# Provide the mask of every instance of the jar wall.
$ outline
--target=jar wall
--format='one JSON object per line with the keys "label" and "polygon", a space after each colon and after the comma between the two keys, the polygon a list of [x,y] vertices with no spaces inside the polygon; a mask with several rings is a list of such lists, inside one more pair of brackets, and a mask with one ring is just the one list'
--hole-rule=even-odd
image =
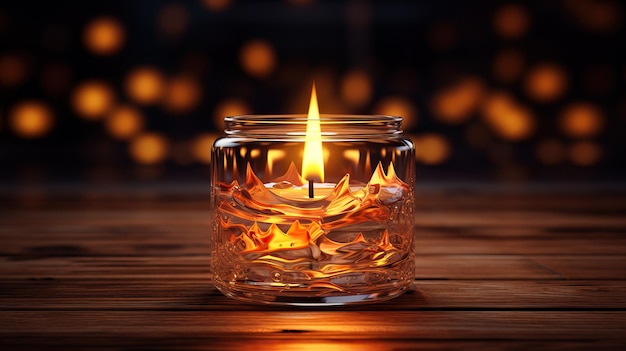
{"label": "jar wall", "polygon": [[212,182],[213,228],[211,268],[217,288],[228,296],[250,302],[282,304],[337,304],[369,302],[395,297],[412,285],[414,274],[413,219],[414,148],[411,142],[396,134],[388,135],[367,134],[363,139],[336,133],[323,139],[324,157],[324,184],[315,184],[315,198],[307,198],[307,185],[298,180],[302,162],[304,138],[231,136],[219,139],[214,144]]}

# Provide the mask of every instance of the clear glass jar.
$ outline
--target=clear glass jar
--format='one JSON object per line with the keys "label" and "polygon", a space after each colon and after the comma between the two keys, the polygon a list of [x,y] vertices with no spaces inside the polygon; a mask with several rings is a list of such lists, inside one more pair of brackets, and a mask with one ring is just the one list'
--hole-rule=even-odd
{"label": "clear glass jar", "polygon": [[400,116],[320,115],[324,167],[323,180],[312,183],[300,177],[307,122],[307,115],[251,115],[226,118],[225,136],[214,142],[212,158],[212,197],[213,231],[211,257],[211,269],[216,286],[224,295],[243,301],[257,303],[303,305],[334,305],[380,301],[398,296],[412,285],[414,277],[413,229],[414,225],[414,145],[402,135]]}

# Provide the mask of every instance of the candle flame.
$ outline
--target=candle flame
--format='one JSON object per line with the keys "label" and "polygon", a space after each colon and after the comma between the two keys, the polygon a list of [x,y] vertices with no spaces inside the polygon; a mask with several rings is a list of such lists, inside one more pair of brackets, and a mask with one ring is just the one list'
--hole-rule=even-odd
{"label": "candle flame", "polygon": [[320,122],[320,118],[317,98],[315,84],[313,83],[308,114],[302,168],[302,177],[308,181],[319,182],[324,182],[324,163]]}

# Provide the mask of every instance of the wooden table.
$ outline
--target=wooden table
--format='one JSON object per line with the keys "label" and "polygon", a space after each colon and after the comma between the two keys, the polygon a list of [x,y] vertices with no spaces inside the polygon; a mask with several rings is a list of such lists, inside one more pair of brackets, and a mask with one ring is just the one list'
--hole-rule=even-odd
{"label": "wooden table", "polygon": [[12,350],[54,349],[247,350],[348,350],[478,349],[483,350],[514,349],[589,350],[626,348],[626,191],[618,190],[521,188],[514,191],[474,187],[447,187],[433,190],[425,187],[418,189],[416,237],[417,278],[414,289],[394,300],[376,305],[324,308],[270,307],[245,305],[225,298],[213,288],[208,266],[210,218],[206,192],[123,191],[91,190],[50,194],[45,191],[9,192],[0,197],[0,347]]}

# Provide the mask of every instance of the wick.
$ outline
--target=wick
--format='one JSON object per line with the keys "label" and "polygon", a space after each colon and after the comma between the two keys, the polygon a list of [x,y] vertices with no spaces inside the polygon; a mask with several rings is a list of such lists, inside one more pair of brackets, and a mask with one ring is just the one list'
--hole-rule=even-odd
{"label": "wick", "polygon": [[313,181],[309,180],[308,181],[308,194],[309,198],[314,198],[314,190]]}

